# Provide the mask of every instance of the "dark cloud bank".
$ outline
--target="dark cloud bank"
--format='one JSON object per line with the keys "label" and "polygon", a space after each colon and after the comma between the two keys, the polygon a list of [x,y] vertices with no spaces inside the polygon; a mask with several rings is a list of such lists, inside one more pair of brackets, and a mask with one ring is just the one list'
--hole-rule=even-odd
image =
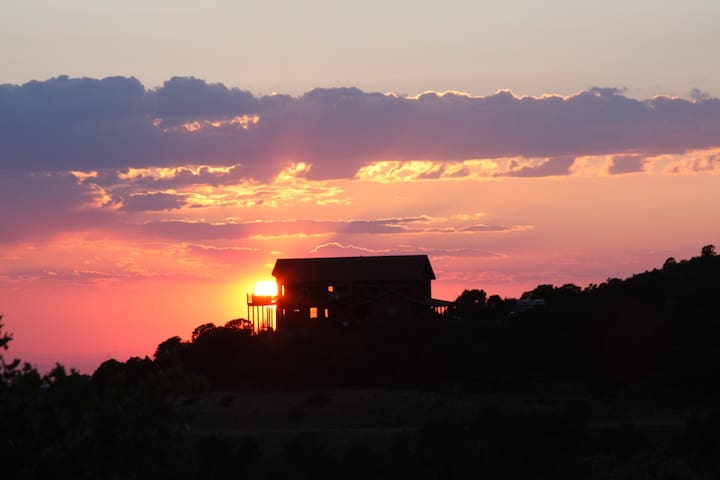
{"label": "dark cloud bank", "polygon": [[[619,90],[594,88],[570,97],[518,98],[505,91],[486,97],[428,93],[413,99],[362,91],[352,88],[315,89],[297,98],[283,95],[261,96],[192,78],[173,78],[157,89],[148,90],[135,78],[75,79],[62,77],[19,85],[0,85],[0,168],[30,170],[101,170],[156,166],[199,165],[238,166],[232,177],[272,178],[284,165],[302,161],[314,165],[308,176],[315,178],[352,177],[361,166],[377,160],[427,160],[446,161],[513,156],[558,158],[545,168],[550,172],[565,171],[575,155],[624,154],[631,165],[615,164],[617,172],[637,170],[640,156],[720,146],[720,99],[694,94],[694,101],[664,97],[641,101],[623,96]],[[136,199],[164,209],[175,200],[157,197]],[[517,175],[540,175],[544,172],[519,171]]]}

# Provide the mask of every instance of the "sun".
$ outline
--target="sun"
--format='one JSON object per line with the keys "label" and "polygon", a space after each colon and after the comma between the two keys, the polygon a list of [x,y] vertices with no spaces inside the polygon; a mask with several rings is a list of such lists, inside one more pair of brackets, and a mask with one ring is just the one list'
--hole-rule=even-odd
{"label": "sun", "polygon": [[253,291],[253,295],[258,296],[268,296],[272,297],[277,296],[278,290],[276,282],[272,281],[261,281],[257,282]]}

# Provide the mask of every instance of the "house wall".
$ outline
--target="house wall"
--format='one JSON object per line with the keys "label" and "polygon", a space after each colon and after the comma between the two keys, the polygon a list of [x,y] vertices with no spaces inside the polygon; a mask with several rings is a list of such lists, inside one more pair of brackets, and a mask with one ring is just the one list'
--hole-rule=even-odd
{"label": "house wall", "polygon": [[[423,301],[429,301],[431,297],[431,289],[430,280],[385,281],[341,282],[328,281],[320,282],[300,282],[279,278],[277,280],[279,288],[277,306],[278,330],[300,328],[312,322],[333,321],[342,321],[351,322],[363,321],[369,316],[377,316],[378,312],[397,311],[406,316],[412,309],[402,304],[402,297]],[[391,293],[395,296],[394,305],[383,305],[382,296]],[[371,306],[356,307],[363,302],[370,302]]]}

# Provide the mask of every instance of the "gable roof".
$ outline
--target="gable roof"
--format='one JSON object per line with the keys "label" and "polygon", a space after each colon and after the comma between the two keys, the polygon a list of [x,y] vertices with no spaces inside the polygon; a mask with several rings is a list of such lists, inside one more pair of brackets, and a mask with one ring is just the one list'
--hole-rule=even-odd
{"label": "gable roof", "polygon": [[403,255],[399,256],[388,256],[308,258],[278,259],[272,272],[273,276],[279,279],[290,279],[308,282],[381,281],[416,280],[435,280],[435,276],[427,255]]}

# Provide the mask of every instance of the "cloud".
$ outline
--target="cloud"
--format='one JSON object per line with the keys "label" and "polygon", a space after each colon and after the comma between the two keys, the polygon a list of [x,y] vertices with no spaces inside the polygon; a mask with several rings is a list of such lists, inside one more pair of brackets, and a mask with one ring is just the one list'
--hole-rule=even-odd
{"label": "cloud", "polygon": [[46,240],[57,233],[71,231],[89,226],[101,227],[111,221],[111,213],[101,207],[108,199],[103,190],[95,185],[81,182],[77,177],[68,173],[24,172],[9,170],[0,170],[0,217],[2,223],[0,227],[0,243],[31,239],[38,241]]}
{"label": "cloud", "polygon": [[[353,88],[315,89],[297,98],[284,95],[257,96],[245,91],[193,78],[172,78],[157,89],[145,89],[136,78],[115,77],[99,79],[59,77],[45,81],[16,85],[0,85],[0,168],[43,170],[120,170],[201,165],[227,168],[222,172],[185,172],[180,176],[187,181],[229,181],[240,178],[272,179],[289,166],[303,164],[309,166],[300,174],[312,179],[353,178],[360,169],[378,161],[459,163],[467,160],[517,157],[550,159],[544,166],[512,172],[516,177],[568,173],[565,167],[572,157],[595,155],[659,155],[720,146],[720,100],[698,92],[692,101],[668,97],[639,100],[625,97],[620,89],[595,87],[571,96],[518,97],[505,90],[482,98],[454,92],[427,92],[416,97],[369,93]],[[462,170],[448,172],[437,166],[417,173],[420,179],[462,174]]]}
{"label": "cloud", "polygon": [[599,96],[604,96],[621,95],[625,90],[624,88],[604,87],[599,87],[595,86],[590,88],[587,92],[594,95]]}
{"label": "cloud", "polygon": [[673,173],[684,173],[691,172],[695,173],[700,172],[716,172],[720,171],[720,151],[711,151],[709,152],[703,152],[700,154],[689,155],[673,162],[671,161],[668,166]]}
{"label": "cloud", "polygon": [[525,166],[513,169],[509,172],[500,174],[501,175],[520,177],[540,177],[560,175],[567,175],[573,165],[575,158],[573,157],[560,157],[558,158],[551,158],[536,166]]}
{"label": "cloud", "polygon": [[361,247],[353,245],[344,245],[338,242],[329,242],[318,245],[312,249],[309,253],[325,257],[346,256],[391,255],[391,249],[374,249],[365,247]]}
{"label": "cloud", "polygon": [[642,172],[647,162],[646,158],[642,156],[635,156],[628,155],[624,156],[614,156],[608,169],[608,173],[613,174],[620,174],[638,172]]}
{"label": "cloud", "polygon": [[315,220],[307,219],[272,221],[259,221],[216,223],[183,221],[179,220],[169,221],[155,221],[129,226],[139,236],[164,239],[182,239],[188,242],[225,239],[254,238],[279,238],[291,236],[331,235],[336,234],[359,235],[367,234],[372,235],[383,234],[415,233],[436,230],[411,228],[405,224],[416,221],[418,217],[360,220]]}
{"label": "cloud", "polygon": [[74,284],[90,284],[105,283],[121,279],[139,277],[139,275],[132,275],[119,272],[103,272],[88,270],[67,269],[67,268],[51,270],[43,269],[30,269],[26,268],[18,272],[11,272],[0,275],[0,278],[9,281],[31,281],[46,280],[70,282]]}
{"label": "cloud", "polygon": [[152,110],[155,117],[163,119],[164,125],[175,125],[200,118],[224,118],[238,114],[245,115],[258,112],[260,107],[258,99],[249,92],[236,89],[230,89],[219,83],[209,84],[202,80],[190,77],[174,77],[167,81],[159,88],[150,93],[151,103],[146,107]]}
{"label": "cloud", "polygon": [[259,253],[257,248],[238,246],[220,247],[211,245],[193,244],[183,244],[183,249],[190,254],[199,256],[204,258],[229,262],[246,261]]}
{"label": "cloud", "polygon": [[[190,220],[192,212],[187,209],[196,206],[204,206],[202,197],[193,193],[133,192],[123,185],[124,179],[116,177],[112,182],[93,174],[47,173],[29,173],[12,170],[0,170],[0,216],[2,223],[0,230],[0,245],[27,241],[38,244],[48,242],[59,235],[83,232],[94,235],[141,240],[151,239],[201,243],[206,240],[227,240],[247,238],[266,238],[303,235],[307,236],[340,234],[363,235],[413,233],[438,231],[436,226],[421,225],[428,217],[417,216],[370,219],[348,219],[322,220],[312,219],[239,221],[235,218],[207,220],[201,218]],[[293,198],[315,198],[315,203],[332,201],[337,193],[334,189],[314,186],[302,187],[306,180],[301,180],[299,187],[286,191],[289,186],[257,186],[245,195],[261,203],[264,199],[292,203]],[[187,218],[181,217],[174,211],[182,208],[187,213]],[[119,186],[109,187],[97,185],[104,182],[109,183],[118,182]],[[229,191],[222,195],[231,196],[233,192]],[[219,196],[213,191],[212,197]]]}
{"label": "cloud", "polygon": [[[226,208],[249,207],[253,205],[289,205],[297,208],[299,201],[311,206],[327,203],[342,203],[342,189],[300,179],[286,183],[240,185],[209,189],[205,187],[188,190],[161,192],[146,188],[162,181],[164,172],[154,172],[160,180],[146,176],[146,172],[108,173],[86,172],[62,173],[39,172],[28,173],[11,169],[0,170],[0,217],[4,221],[0,233],[0,244],[13,244],[24,241],[44,245],[60,235],[79,234],[83,237],[180,242],[204,244],[235,239],[261,239],[377,235],[426,235],[513,231],[527,227],[519,226],[480,225],[477,221],[485,215],[478,213],[435,217],[422,215],[379,218],[262,220],[262,214],[258,219],[244,220],[221,212]],[[211,207],[222,207],[215,213]]]}
{"label": "cloud", "polygon": [[464,227],[459,231],[466,232],[507,232],[514,231],[527,230],[533,227],[528,226],[517,226],[511,227],[500,225],[489,225],[480,224]]}
{"label": "cloud", "polygon": [[376,249],[337,242],[328,242],[315,246],[309,253],[313,256],[322,256],[326,257],[343,256],[396,255],[423,254],[433,257],[462,257],[485,258],[501,258],[506,256],[500,253],[484,250],[468,248],[447,249],[439,248],[428,248],[420,246],[408,245],[392,248],[380,249]]}
{"label": "cloud", "polygon": [[708,93],[696,88],[693,88],[690,93],[690,96],[693,101],[698,102],[709,100],[712,96]]}
{"label": "cloud", "polygon": [[170,220],[160,221],[150,221],[146,223],[118,226],[118,229],[123,229],[143,238],[151,238],[167,240],[180,239],[186,242],[199,242],[215,240],[252,238],[257,239],[321,236],[393,235],[464,234],[488,232],[511,232],[528,230],[533,227],[526,225],[509,226],[493,225],[483,225],[472,223],[473,217],[463,220],[451,217],[447,219],[422,216],[373,219],[327,220],[302,219],[212,223],[203,221]]}
{"label": "cloud", "polygon": [[181,195],[162,193],[147,193],[145,194],[133,194],[124,198],[122,202],[122,210],[130,212],[149,211],[167,211],[182,208],[187,202],[186,197]]}

